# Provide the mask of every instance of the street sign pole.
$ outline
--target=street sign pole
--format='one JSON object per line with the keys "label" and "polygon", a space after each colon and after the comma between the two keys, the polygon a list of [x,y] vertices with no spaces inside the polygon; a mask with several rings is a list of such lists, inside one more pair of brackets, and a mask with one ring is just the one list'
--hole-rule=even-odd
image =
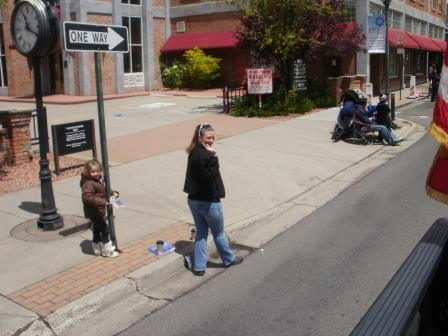
{"label": "street sign pole", "polygon": [[102,161],[105,185],[106,186],[107,212],[108,221],[110,228],[110,237],[112,241],[116,248],[117,252],[121,252],[118,247],[115,231],[114,219],[112,206],[109,201],[111,196],[110,178],[109,171],[109,167],[107,147],[107,141],[105,125],[104,106],[103,94],[102,79],[102,72],[100,56],[99,52],[94,52],[95,65],[96,83],[97,101],[98,111],[99,127],[101,150]]}
{"label": "street sign pole", "polygon": [[107,139],[105,126],[104,105],[103,93],[102,80],[102,72],[100,56],[99,52],[94,52],[95,65],[96,83],[97,101],[98,111],[99,127],[101,150],[104,178],[106,189],[107,209],[107,213],[108,221],[110,228],[110,237],[113,243],[116,247],[117,252],[120,252],[117,241],[115,231],[114,218],[112,205],[109,202],[111,195],[109,167],[107,145]]}
{"label": "street sign pole", "polygon": [[64,27],[64,50],[72,52],[94,52],[96,83],[97,101],[101,150],[104,180],[105,182],[107,203],[107,216],[110,229],[110,237],[115,247],[117,252],[121,252],[118,247],[114,222],[113,208],[110,202],[111,193],[106,131],[105,124],[101,61],[100,56],[100,52],[129,52],[128,35],[128,31],[127,27],[121,26],[84,23],[79,22],[65,21],[63,25]]}

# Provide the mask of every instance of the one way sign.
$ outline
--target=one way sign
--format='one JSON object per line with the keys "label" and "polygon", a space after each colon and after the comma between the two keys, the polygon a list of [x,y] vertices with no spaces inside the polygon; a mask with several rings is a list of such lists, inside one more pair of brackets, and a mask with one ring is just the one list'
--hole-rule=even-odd
{"label": "one way sign", "polygon": [[66,51],[84,51],[107,52],[129,52],[128,41],[128,30],[126,26],[105,25],[89,24],[76,22],[64,21],[64,43]]}

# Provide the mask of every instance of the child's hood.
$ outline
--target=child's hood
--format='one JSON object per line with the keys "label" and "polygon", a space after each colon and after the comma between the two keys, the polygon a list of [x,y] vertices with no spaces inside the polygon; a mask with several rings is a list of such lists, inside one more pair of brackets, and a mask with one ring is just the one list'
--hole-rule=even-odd
{"label": "child's hood", "polygon": [[81,175],[80,185],[81,189],[85,183],[89,180],[94,181],[100,183],[101,183],[100,179],[98,178],[92,177],[87,175],[83,173]]}

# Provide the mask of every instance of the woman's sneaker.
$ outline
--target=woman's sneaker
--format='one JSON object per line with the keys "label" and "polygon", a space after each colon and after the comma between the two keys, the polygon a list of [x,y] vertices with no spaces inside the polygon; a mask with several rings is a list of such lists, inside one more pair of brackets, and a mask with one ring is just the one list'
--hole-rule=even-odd
{"label": "woman's sneaker", "polygon": [[228,268],[229,267],[240,264],[244,261],[244,258],[239,256],[235,256],[235,259],[230,263],[231,264],[224,266]]}

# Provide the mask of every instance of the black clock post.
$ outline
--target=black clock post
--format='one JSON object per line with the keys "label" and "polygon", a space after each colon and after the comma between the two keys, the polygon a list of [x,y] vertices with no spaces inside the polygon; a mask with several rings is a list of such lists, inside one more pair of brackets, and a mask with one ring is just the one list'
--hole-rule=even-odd
{"label": "black clock post", "polygon": [[58,28],[58,21],[53,7],[54,1],[50,0],[15,0],[11,20],[11,27],[12,39],[17,50],[23,55],[29,58],[32,62],[34,74],[34,84],[36,104],[36,108],[38,120],[39,142],[40,158],[39,162],[40,168],[39,175],[41,182],[41,213],[37,221],[38,228],[45,230],[56,230],[63,227],[63,219],[58,213],[56,209],[49,165],[47,157],[48,149],[48,135],[45,112],[43,105],[41,81],[41,58],[47,55],[54,45],[57,39],[59,33]]}
{"label": "black clock post", "polygon": [[41,182],[41,213],[37,221],[38,227],[44,230],[55,230],[63,227],[63,219],[59,214],[56,209],[52,184],[51,177],[51,172],[49,168],[49,162],[47,157],[48,147],[48,141],[44,138],[48,136],[45,112],[43,105],[41,82],[41,57],[34,57],[32,61],[34,73],[34,84],[35,90],[36,108],[38,119],[39,143],[40,158],[39,162],[40,170],[39,175]]}

